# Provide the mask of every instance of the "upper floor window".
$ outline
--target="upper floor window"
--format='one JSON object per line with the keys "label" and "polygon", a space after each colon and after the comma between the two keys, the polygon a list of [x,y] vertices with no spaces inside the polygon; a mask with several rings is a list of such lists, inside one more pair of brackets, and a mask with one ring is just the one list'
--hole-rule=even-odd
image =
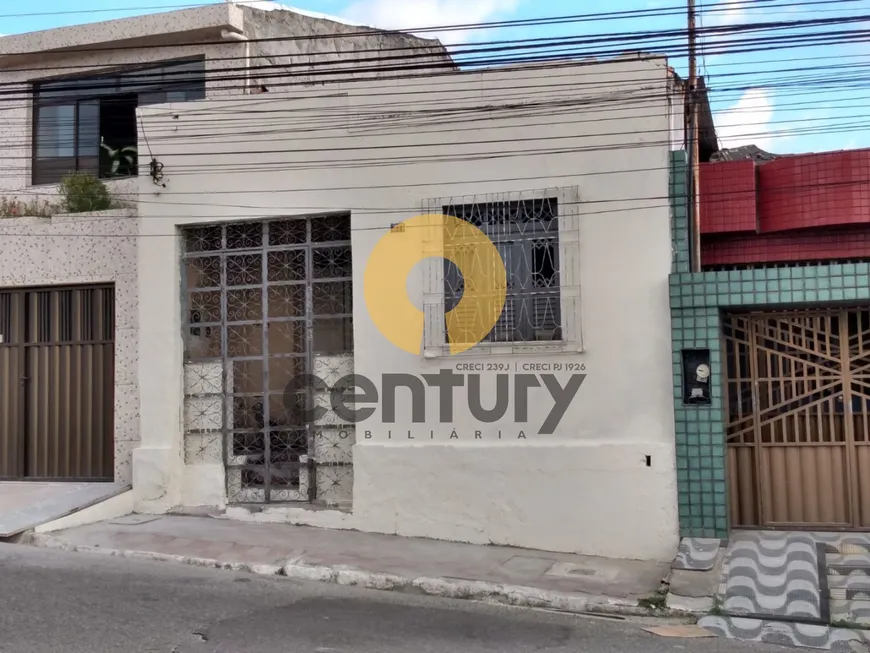
{"label": "upper floor window", "polygon": [[137,137],[136,108],[144,105],[194,100],[205,98],[205,71],[203,58],[128,70],[114,73],[41,82],[34,85],[34,103],[32,184],[58,183],[66,174],[76,171],[86,172],[101,177],[137,175]]}

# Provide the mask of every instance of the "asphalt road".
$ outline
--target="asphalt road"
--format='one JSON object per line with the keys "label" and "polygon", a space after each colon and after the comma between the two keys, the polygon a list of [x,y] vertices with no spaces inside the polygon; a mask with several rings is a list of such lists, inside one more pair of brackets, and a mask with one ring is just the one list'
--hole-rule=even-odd
{"label": "asphalt road", "polygon": [[774,652],[785,649],[714,639],[664,639],[641,631],[640,624],[426,597],[374,591],[250,575],[157,562],[133,560],[0,544],[0,651],[19,653],[385,653],[395,652],[420,653],[660,653],[673,650],[706,653]]}

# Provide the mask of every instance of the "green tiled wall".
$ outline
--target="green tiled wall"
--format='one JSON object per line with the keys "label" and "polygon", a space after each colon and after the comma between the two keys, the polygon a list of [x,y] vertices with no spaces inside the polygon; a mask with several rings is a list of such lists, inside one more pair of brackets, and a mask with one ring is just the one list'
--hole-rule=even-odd
{"label": "green tiled wall", "polygon": [[688,221],[688,169],[686,153],[682,151],[671,152],[669,184],[669,194],[672,217],[671,221],[673,254],[672,273],[690,272]]}
{"label": "green tiled wall", "polygon": [[753,307],[772,305],[862,301],[870,299],[870,286],[868,282],[870,263],[854,263],[807,266],[803,267],[723,271],[696,273],[679,273],[671,275],[671,309],[744,306]]}
{"label": "green tiled wall", "polygon": [[[673,353],[676,453],[679,516],[682,535],[698,537],[724,537],[728,530],[727,515],[727,495],[725,483],[724,419],[719,371],[721,357],[719,335],[720,329],[720,311],[714,306],[671,310]],[[711,360],[711,406],[684,406],[682,402],[682,374],[681,353],[682,349],[709,349]],[[672,275],[671,294],[681,289],[674,285],[676,275]]]}
{"label": "green tiled wall", "polygon": [[[726,537],[728,532],[726,475],[725,471],[724,408],[722,401],[720,314],[723,309],[750,308],[803,305],[812,306],[833,302],[870,301],[870,263],[689,273],[687,204],[686,200],[685,153],[675,152],[671,161],[671,206],[673,222],[674,264],[670,280],[670,291],[679,515],[682,535],[696,537]],[[681,350],[694,348],[711,350],[711,406],[684,406],[682,402]]]}

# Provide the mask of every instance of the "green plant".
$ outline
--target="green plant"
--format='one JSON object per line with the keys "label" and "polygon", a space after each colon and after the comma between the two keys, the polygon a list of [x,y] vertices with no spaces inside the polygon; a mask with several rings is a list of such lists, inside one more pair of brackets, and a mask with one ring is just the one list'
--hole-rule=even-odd
{"label": "green plant", "polygon": [[105,151],[108,158],[111,163],[109,171],[109,176],[124,175],[130,175],[134,173],[138,151],[136,146],[128,146],[115,149],[111,147],[104,142],[101,142],[101,148]]}
{"label": "green plant", "polygon": [[58,207],[46,200],[39,200],[35,199],[25,202],[15,199],[3,197],[0,200],[0,218],[13,218],[27,216],[31,216],[47,218],[58,212]]}
{"label": "green plant", "polygon": [[73,213],[91,212],[105,210],[111,208],[112,202],[108,189],[102,181],[86,173],[76,172],[70,174],[63,179],[59,188],[65,211]]}

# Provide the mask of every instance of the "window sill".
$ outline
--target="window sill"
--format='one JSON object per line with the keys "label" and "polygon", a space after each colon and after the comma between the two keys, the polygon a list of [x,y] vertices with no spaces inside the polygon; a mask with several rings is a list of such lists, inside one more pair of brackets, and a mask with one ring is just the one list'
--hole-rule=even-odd
{"label": "window sill", "polygon": [[428,347],[424,349],[423,358],[432,359],[483,356],[553,354],[577,354],[586,351],[581,343],[566,341],[542,341],[540,342],[504,342],[479,344],[463,352],[456,354],[451,353],[449,345],[444,345],[437,347]]}

